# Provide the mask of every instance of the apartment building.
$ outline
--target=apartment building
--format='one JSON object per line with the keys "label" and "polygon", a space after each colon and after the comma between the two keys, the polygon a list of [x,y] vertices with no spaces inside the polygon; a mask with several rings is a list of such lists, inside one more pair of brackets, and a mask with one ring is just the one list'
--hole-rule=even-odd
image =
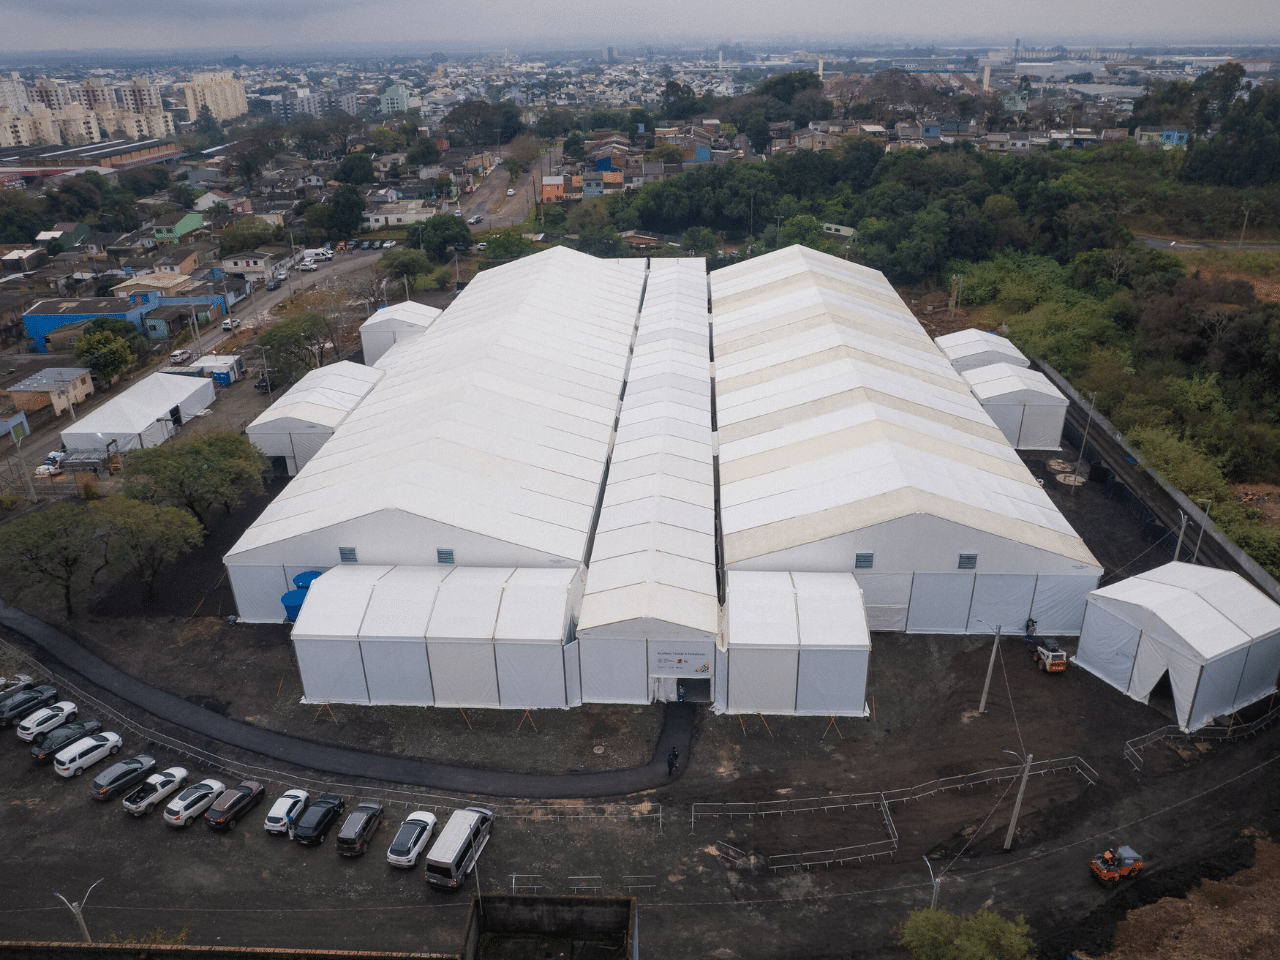
{"label": "apartment building", "polygon": [[178,85],[184,90],[190,120],[194,120],[202,106],[207,105],[215,118],[219,120],[232,120],[249,112],[243,82],[237,79],[230,70],[204,73],[195,73],[191,81]]}

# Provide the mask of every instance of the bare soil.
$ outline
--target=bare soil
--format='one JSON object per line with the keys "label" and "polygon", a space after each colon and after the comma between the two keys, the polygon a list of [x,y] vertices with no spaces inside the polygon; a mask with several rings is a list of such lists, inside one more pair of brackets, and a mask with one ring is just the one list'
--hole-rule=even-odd
{"label": "bare soil", "polygon": [[1243,504],[1258,511],[1263,525],[1273,527],[1280,527],[1280,485],[1261,483],[1240,483],[1231,486],[1233,496]]}

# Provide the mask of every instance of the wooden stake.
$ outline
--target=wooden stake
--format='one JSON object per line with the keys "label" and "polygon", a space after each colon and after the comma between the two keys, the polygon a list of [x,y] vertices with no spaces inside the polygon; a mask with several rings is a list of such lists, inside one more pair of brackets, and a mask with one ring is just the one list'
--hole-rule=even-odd
{"label": "wooden stake", "polygon": [[835,715],[832,715],[829,719],[829,723],[825,729],[821,739],[825,740],[826,733],[833,727],[836,729],[838,735],[843,739],[843,735],[838,726]]}
{"label": "wooden stake", "polygon": [[743,717],[743,715],[739,714],[740,725],[742,730],[743,735],[746,736],[745,723]]}
{"label": "wooden stake", "polygon": [[873,723],[876,722],[876,716],[874,696],[871,699],[872,715]]}
{"label": "wooden stake", "polygon": [[469,729],[473,729],[473,728],[463,709],[459,708],[460,712],[464,718],[467,724]]}
{"label": "wooden stake", "polygon": [[773,737],[772,731],[767,723],[763,714],[759,712],[758,716],[759,715],[769,734],[772,739]]}
{"label": "wooden stake", "polygon": [[538,731],[536,725],[532,717],[529,709],[527,708],[524,712],[517,730],[518,733],[526,719],[528,720],[536,734]]}
{"label": "wooden stake", "polygon": [[282,675],[278,688],[277,695],[277,699],[281,695],[283,683],[283,677]]}

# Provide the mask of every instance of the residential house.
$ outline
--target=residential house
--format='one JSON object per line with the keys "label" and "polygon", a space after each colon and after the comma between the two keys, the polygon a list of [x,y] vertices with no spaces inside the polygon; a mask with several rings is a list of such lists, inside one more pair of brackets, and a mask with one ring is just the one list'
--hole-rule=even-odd
{"label": "residential house", "polygon": [[203,226],[203,215],[192,210],[164,215],[152,222],[152,229],[153,235],[158,243],[178,243],[185,236]]}
{"label": "residential house", "polygon": [[141,332],[144,328],[143,317],[153,306],[146,303],[136,303],[128,298],[63,298],[40,301],[23,314],[24,328],[37,353],[47,353],[50,349],[48,338],[56,331],[71,325],[86,323],[98,317],[107,316],[125,319],[134,324]]}
{"label": "residential house", "polygon": [[564,176],[549,176],[541,179],[540,188],[540,202],[554,202],[564,199]]}
{"label": "residential house", "polygon": [[71,404],[82,402],[94,392],[90,370],[79,367],[51,367],[32,375],[9,388],[9,394],[15,408],[20,411],[29,412],[51,406],[56,416],[68,410]]}
{"label": "residential house", "polygon": [[251,281],[266,281],[270,279],[272,263],[276,259],[270,253],[258,250],[254,250],[233,254],[222,259],[222,268],[227,273]]}
{"label": "residential house", "polygon": [[420,200],[410,200],[383,204],[375,208],[367,209],[362,215],[363,223],[372,228],[387,226],[407,225],[424,221],[437,213],[437,207]]}

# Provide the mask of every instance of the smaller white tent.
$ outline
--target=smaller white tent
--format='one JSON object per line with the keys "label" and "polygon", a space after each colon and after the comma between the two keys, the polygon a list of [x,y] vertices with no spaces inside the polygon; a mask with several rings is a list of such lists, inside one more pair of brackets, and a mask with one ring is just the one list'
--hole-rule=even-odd
{"label": "smaller white tent", "polygon": [[1007,339],[992,333],[976,329],[968,329],[937,338],[934,342],[958,373],[996,363],[1007,363],[1022,367],[1029,367],[1029,361],[1021,351]]}
{"label": "smaller white tent", "polygon": [[867,710],[865,692],[870,651],[870,641],[861,590],[851,573],[730,571],[728,580],[727,681],[725,708],[730,713],[754,712],[785,715],[866,716]]}
{"label": "smaller white tent", "polygon": [[1024,367],[1002,362],[965,370],[961,373],[974,395],[1014,448],[1024,450],[1060,450],[1063,426],[1069,402],[1043,374]]}
{"label": "smaller white tent", "polygon": [[1075,663],[1133,698],[1146,704],[1158,682],[1168,673],[1179,727],[1189,733],[1275,692],[1280,666],[1280,607],[1234,572],[1174,562],[1090,593]]}
{"label": "smaller white tent", "polygon": [[70,453],[96,453],[102,455],[157,446],[175,434],[178,425],[185,423],[210,406],[215,398],[214,382],[208,378],[158,373],[141,380],[64,430],[61,435],[64,447]]}
{"label": "smaller white tent", "polygon": [[287,474],[292,477],[306,464],[384,375],[383,371],[347,361],[341,361],[309,372],[247,427],[245,433],[256,448],[269,458],[283,458]]}
{"label": "smaller white tent", "polygon": [[416,337],[426,330],[443,311],[410,301],[405,302],[379,309],[362,324],[360,330],[365,365],[372,366],[393,346],[398,342]]}

